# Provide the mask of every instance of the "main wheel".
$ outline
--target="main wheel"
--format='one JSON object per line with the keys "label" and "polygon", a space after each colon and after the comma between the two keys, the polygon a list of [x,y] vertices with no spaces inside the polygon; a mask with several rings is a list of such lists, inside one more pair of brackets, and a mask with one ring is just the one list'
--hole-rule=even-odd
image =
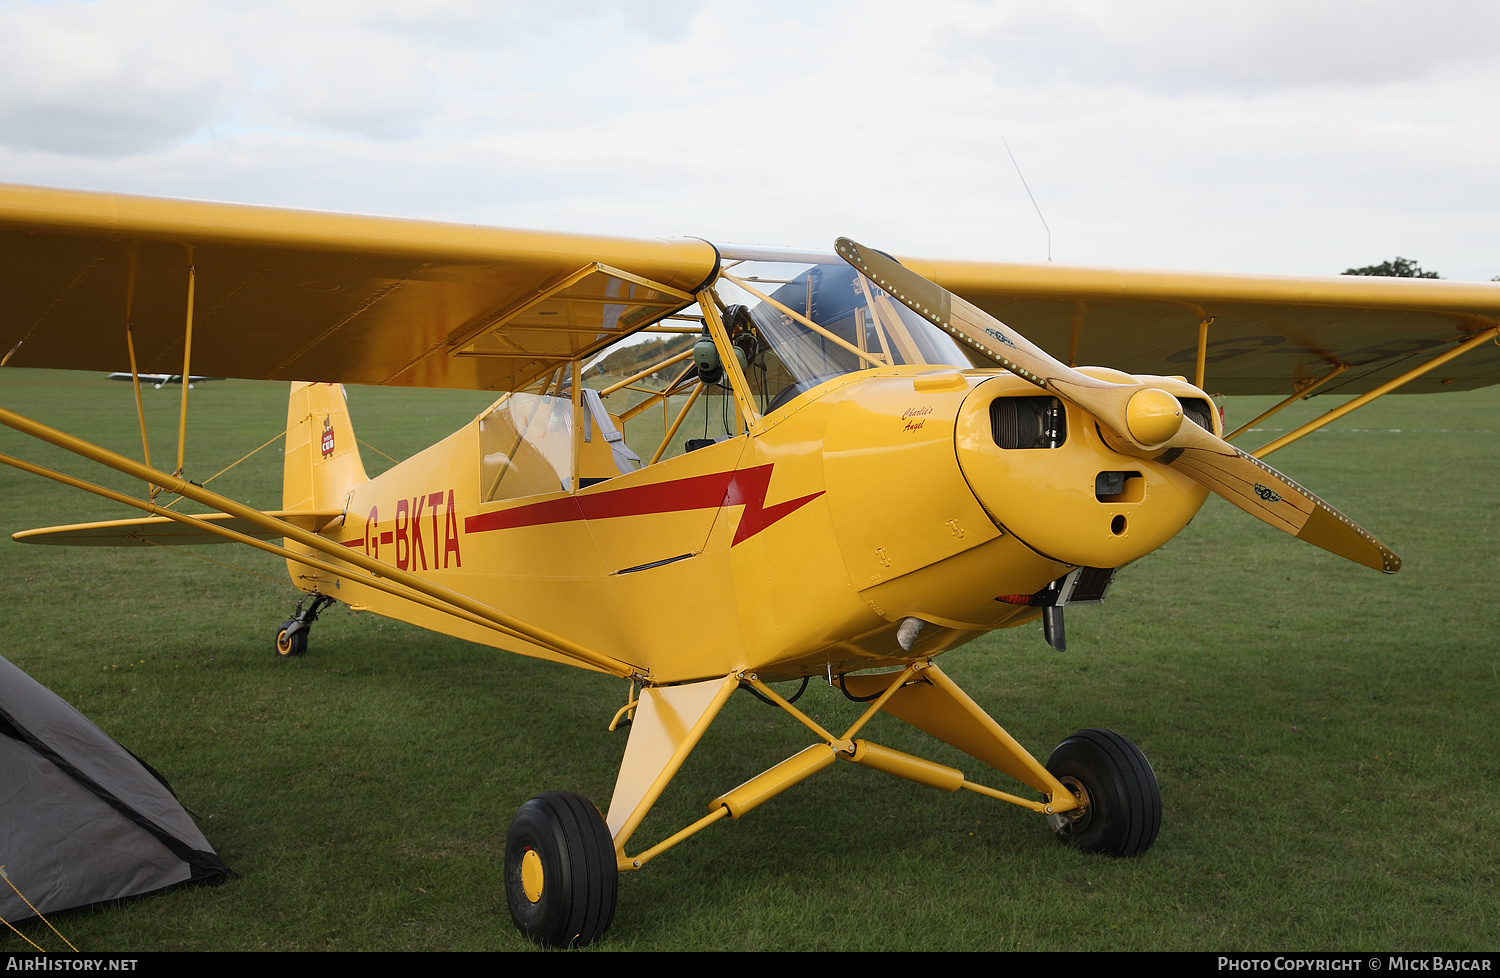
{"label": "main wheel", "polygon": [[304,626],[293,632],[288,632],[292,625],[296,624],[296,619],[281,623],[276,634],[275,646],[278,659],[283,659],[305,655],[307,648],[310,628]]}
{"label": "main wheel", "polygon": [[1111,731],[1091,728],[1073,734],[1060,743],[1050,756],[1046,768],[1083,801],[1083,811],[1074,818],[1072,813],[1049,815],[1049,822],[1060,839],[1079,848],[1119,856],[1135,856],[1151,848],[1159,832],[1162,810],[1159,786],[1147,757],[1129,740]]}
{"label": "main wheel", "polygon": [[614,846],[606,823],[592,803],[569,791],[554,791],[537,796],[523,805],[512,822],[506,840],[504,876],[506,894],[513,921],[521,932],[542,944],[561,947],[586,945],[601,937],[612,921],[617,897],[618,875]]}

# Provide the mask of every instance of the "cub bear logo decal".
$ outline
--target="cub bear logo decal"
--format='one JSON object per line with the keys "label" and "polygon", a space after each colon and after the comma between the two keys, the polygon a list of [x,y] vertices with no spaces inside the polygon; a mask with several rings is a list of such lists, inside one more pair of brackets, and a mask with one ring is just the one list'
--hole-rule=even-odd
{"label": "cub bear logo decal", "polygon": [[1254,491],[1261,499],[1271,503],[1280,502],[1282,499],[1281,495],[1275,491],[1257,482],[1254,486]]}

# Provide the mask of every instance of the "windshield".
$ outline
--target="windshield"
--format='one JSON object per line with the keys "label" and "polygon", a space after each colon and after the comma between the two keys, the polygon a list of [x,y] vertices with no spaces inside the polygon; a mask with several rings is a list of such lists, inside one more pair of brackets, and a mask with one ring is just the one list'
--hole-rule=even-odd
{"label": "windshield", "polygon": [[882,366],[924,364],[966,367],[972,365],[953,338],[906,308],[847,264],[790,265],[749,261],[726,263],[714,288],[723,303],[725,324],[736,347],[745,352],[746,375],[755,391],[759,409],[768,412],[798,393],[844,373]]}
{"label": "windshield", "polygon": [[[970,361],[950,336],[905,308],[841,260],[806,252],[767,254],[773,249],[740,249],[728,256],[711,291],[728,349],[721,349],[700,307],[693,305],[666,317],[594,357],[580,370],[584,397],[597,425],[582,429],[583,446],[573,450],[572,428],[563,424],[572,402],[565,368],[541,379],[504,411],[493,411],[481,425],[486,499],[571,483],[576,475],[564,462],[576,455],[581,486],[732,438],[747,430],[747,418],[770,413],[826,381],[853,372],[889,366],[922,365],[968,368]],[[509,469],[524,457],[534,472],[535,484]],[[743,378],[748,388],[737,392],[735,374]]]}

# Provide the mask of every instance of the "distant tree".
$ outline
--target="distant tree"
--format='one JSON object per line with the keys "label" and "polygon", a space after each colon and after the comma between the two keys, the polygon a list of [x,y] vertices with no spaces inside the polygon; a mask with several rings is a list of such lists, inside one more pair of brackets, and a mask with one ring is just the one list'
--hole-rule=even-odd
{"label": "distant tree", "polygon": [[1415,260],[1398,256],[1392,261],[1386,261],[1376,265],[1348,269],[1341,274],[1348,275],[1402,277],[1437,279],[1441,277],[1436,271],[1424,271]]}
{"label": "distant tree", "polygon": [[[657,338],[626,346],[612,352],[596,365],[595,369],[602,374],[616,374],[622,376],[634,373],[653,363],[669,358],[691,347],[698,337],[698,333],[664,338]],[[665,384],[673,371],[681,371],[681,366],[664,372],[660,371],[651,375],[650,379],[654,379]]]}

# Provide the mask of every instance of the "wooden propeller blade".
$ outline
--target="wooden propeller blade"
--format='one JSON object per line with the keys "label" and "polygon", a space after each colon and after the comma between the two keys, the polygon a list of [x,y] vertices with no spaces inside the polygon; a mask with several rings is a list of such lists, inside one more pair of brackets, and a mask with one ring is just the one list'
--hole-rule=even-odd
{"label": "wooden propeller blade", "polygon": [[1251,515],[1298,538],[1344,558],[1386,573],[1394,573],[1402,567],[1400,558],[1366,530],[1332,506],[1268,464],[1240,450],[1190,422],[1172,441],[1177,445],[1157,459],[1183,471],[1221,497]]}
{"label": "wooden propeller blade", "polygon": [[1117,384],[1095,379],[1065,365],[981,309],[900,265],[888,256],[841,237],[835,245],[839,255],[904,305],[1023,379],[1084,410],[1099,421],[1111,449],[1176,466],[1215,493],[1256,518],[1334,554],[1386,573],[1395,573],[1401,566],[1400,558],[1352,520],[1269,465],[1237,449],[1213,433],[1190,422],[1182,423],[1173,435],[1155,444],[1142,443],[1132,432],[1127,413],[1131,399],[1139,392],[1151,389],[1149,384]]}

